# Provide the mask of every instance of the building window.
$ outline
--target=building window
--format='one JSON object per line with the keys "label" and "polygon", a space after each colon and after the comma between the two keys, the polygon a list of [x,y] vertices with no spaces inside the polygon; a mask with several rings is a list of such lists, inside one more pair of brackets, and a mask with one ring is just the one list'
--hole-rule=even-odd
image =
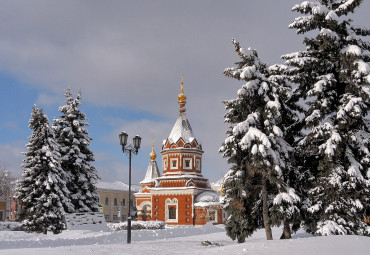
{"label": "building window", "polygon": [[178,203],[179,203],[177,199],[175,198],[172,199],[168,198],[165,200],[165,221],[168,222],[178,222]]}
{"label": "building window", "polygon": [[187,211],[186,214],[187,216],[191,214]]}
{"label": "building window", "polygon": [[156,210],[155,215],[158,215],[158,212]]}
{"label": "building window", "polygon": [[186,205],[186,208],[189,209],[190,207],[190,205]]}
{"label": "building window", "polygon": [[186,222],[190,222],[190,220],[188,219],[186,219]]}
{"label": "building window", "polygon": [[155,205],[155,209],[158,209],[158,205]]}
{"label": "building window", "polygon": [[117,215],[113,215],[113,221],[116,222],[118,221],[118,219]]}
{"label": "building window", "polygon": [[171,159],[170,162],[170,169],[177,169],[178,165],[178,160],[176,157],[175,159]]}
{"label": "building window", "polygon": [[125,221],[126,220],[126,216],[124,214],[121,218],[122,221]]}
{"label": "building window", "polygon": [[166,169],[167,169],[168,165],[167,167],[167,159],[163,159],[163,168]]}
{"label": "building window", "polygon": [[105,205],[108,206],[109,206],[109,198],[107,196],[105,199]]}
{"label": "building window", "polygon": [[170,207],[169,210],[169,219],[176,219],[176,207]]}
{"label": "building window", "polygon": [[110,219],[109,215],[105,215],[105,219],[108,223],[110,220]]}
{"label": "building window", "polygon": [[118,202],[117,198],[114,198],[114,206],[118,206]]}
{"label": "building window", "polygon": [[186,201],[189,202],[191,200],[188,198],[186,198]]}
{"label": "building window", "polygon": [[155,202],[158,202],[159,201],[157,197],[155,200]]}
{"label": "building window", "polygon": [[196,170],[200,170],[200,166],[201,164],[200,159],[196,159]]}
{"label": "building window", "polygon": [[125,199],[122,199],[122,201],[121,205],[124,207],[126,207],[126,203]]}
{"label": "building window", "polygon": [[183,161],[184,170],[185,169],[192,169],[192,159],[188,158],[184,158]]}
{"label": "building window", "polygon": [[212,222],[216,222],[217,216],[217,215],[216,211],[211,211],[207,212],[209,213],[209,221]]}

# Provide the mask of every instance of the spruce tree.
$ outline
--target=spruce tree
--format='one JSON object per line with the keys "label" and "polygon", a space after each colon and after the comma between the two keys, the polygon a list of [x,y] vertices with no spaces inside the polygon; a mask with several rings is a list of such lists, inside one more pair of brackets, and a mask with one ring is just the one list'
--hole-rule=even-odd
{"label": "spruce tree", "polygon": [[363,39],[370,34],[369,30],[353,26],[347,15],[354,12],[356,8],[360,6],[363,0],[321,0],[317,1],[306,1],[293,7],[293,10],[305,15],[295,19],[289,26],[300,34],[311,32],[312,37],[307,37],[303,40],[307,50],[282,56],[290,67],[288,74],[291,81],[298,84],[294,94],[294,99],[306,102],[306,108],[302,122],[302,128],[306,133],[303,139],[299,141],[297,148],[301,165],[302,173],[306,178],[304,190],[306,199],[304,207],[306,215],[305,224],[308,232],[318,235],[349,234],[369,235],[370,232],[363,219],[363,214],[369,209],[370,187],[370,129],[369,122],[366,118],[369,112],[370,94],[370,77],[369,56],[370,44]]}
{"label": "spruce tree", "polygon": [[88,148],[92,139],[88,136],[88,132],[86,128],[88,125],[85,114],[81,112],[79,108],[81,96],[81,92],[79,92],[76,98],[73,98],[70,89],[67,89],[65,94],[66,100],[66,104],[58,109],[62,114],[59,119],[55,119],[53,124],[57,135],[57,139],[60,146],[61,156],[61,165],[64,171],[65,171],[69,174],[70,180],[67,184],[67,186],[71,193],[70,197],[74,208],[67,213],[80,212],[97,212],[99,209],[98,196],[95,185],[99,177],[95,167],[92,164],[94,157],[93,152]]}
{"label": "spruce tree", "polygon": [[34,105],[32,115],[29,126],[33,131],[29,139],[29,143],[27,144],[28,152],[24,153],[26,156],[23,166],[24,170],[22,176],[18,189],[18,198],[21,202],[22,208],[19,216],[23,227],[26,231],[33,232],[45,232],[48,230],[58,233],[64,228],[63,214],[73,207],[69,199],[69,192],[66,186],[66,180],[68,180],[68,176],[61,167],[60,160],[59,146],[56,142],[54,132],[50,126],[48,118],[41,109]]}
{"label": "spruce tree", "polygon": [[291,147],[285,139],[284,132],[288,124],[284,122],[284,118],[293,121],[298,119],[283,100],[288,96],[289,86],[281,86],[282,77],[278,75],[279,69],[284,67],[278,66],[268,68],[266,64],[261,62],[255,50],[241,48],[238,42],[233,40],[236,52],[241,59],[234,67],[225,69],[224,75],[239,80],[247,81],[238,92],[238,99],[224,101],[226,107],[225,122],[230,123],[230,127],[225,141],[220,150],[232,165],[231,170],[225,175],[224,186],[226,191],[224,208],[230,215],[226,223],[227,234],[233,239],[237,238],[238,242],[242,242],[258,228],[264,226],[267,240],[272,240],[271,223],[279,224],[285,219],[288,223],[299,214],[297,204],[300,198],[295,194],[295,190],[288,185],[287,179],[292,168],[288,161],[293,152]]}

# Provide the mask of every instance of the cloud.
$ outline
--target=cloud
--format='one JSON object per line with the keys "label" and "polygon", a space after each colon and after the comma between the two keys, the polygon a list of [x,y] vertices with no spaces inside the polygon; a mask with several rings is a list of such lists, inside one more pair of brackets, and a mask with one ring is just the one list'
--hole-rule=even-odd
{"label": "cloud", "polygon": [[[103,181],[109,181],[111,182],[116,181],[120,181],[125,183],[129,183],[129,168],[128,164],[120,163],[123,162],[128,162],[127,160],[123,161],[122,157],[118,157],[104,152],[95,153],[96,164],[94,164],[100,176]],[[147,169],[141,168],[137,168],[134,166],[132,166],[132,184],[139,184],[139,182],[143,180]]]}
{"label": "cloud", "polygon": [[36,100],[36,104],[40,106],[50,106],[61,105],[65,102],[63,102],[64,98],[63,95],[59,94],[52,94],[44,93],[40,93],[37,98]]}
{"label": "cloud", "polygon": [[[160,148],[162,140],[168,136],[178,114],[177,96],[180,86],[180,74],[184,73],[185,94],[188,96],[187,113],[196,136],[202,142],[205,153],[204,158],[205,176],[218,176],[220,172],[226,172],[228,167],[217,151],[224,139],[227,126],[222,123],[225,110],[221,102],[236,97],[236,92],[243,83],[223,77],[222,71],[238,60],[230,38],[237,38],[243,46],[257,49],[262,60],[272,64],[280,61],[280,55],[304,49],[301,37],[287,27],[299,14],[290,11],[296,0],[276,1],[253,1],[237,0],[232,3],[225,1],[164,1],[110,1],[106,4],[99,1],[46,1],[1,1],[0,16],[0,70],[13,76],[39,91],[37,102],[46,105],[52,105],[54,100],[59,102],[59,95],[63,96],[65,88],[70,87],[73,91],[82,88],[84,102],[99,107],[113,107],[147,112],[160,117],[160,121],[145,120],[135,121],[117,120],[112,134],[103,133],[102,142],[116,144],[118,133],[125,129],[131,137],[135,134],[140,134],[143,138],[143,153],[150,149],[152,135],[155,136],[156,148]],[[368,17],[370,2],[366,1],[353,18],[357,24],[370,26]],[[109,171],[122,166],[104,161],[107,165],[101,167]]]}
{"label": "cloud", "polygon": [[0,161],[1,167],[3,167],[7,170],[11,171],[14,175],[18,176],[22,173],[21,166],[22,162],[23,164],[23,159],[26,159],[25,158],[22,153],[26,151],[25,144],[27,143],[24,141],[17,141],[7,144],[0,144]]}

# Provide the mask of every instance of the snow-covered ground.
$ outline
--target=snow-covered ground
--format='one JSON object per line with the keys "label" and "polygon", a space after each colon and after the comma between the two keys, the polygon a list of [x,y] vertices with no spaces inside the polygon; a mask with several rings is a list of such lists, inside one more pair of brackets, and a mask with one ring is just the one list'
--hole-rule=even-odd
{"label": "snow-covered ground", "polygon": [[[202,227],[177,227],[158,230],[138,230],[132,231],[132,244],[126,244],[127,230],[118,231],[106,230],[102,231],[92,230],[69,230],[57,235],[50,234],[46,235],[13,231],[0,231],[0,254],[24,254],[28,255],[59,254],[65,255],[70,254],[182,254],[251,254],[255,255],[262,254],[284,254],[300,254],[304,255],[311,254],[317,255],[322,254],[333,254],[337,255],[346,254],[370,254],[370,238],[358,236],[341,236],[313,237],[301,231],[294,235],[292,240],[279,240],[281,229],[273,228],[274,240],[266,242],[264,230],[259,230],[243,244],[238,244],[227,237],[223,226],[206,225]],[[205,241],[210,241],[213,245],[207,246],[201,245]]]}

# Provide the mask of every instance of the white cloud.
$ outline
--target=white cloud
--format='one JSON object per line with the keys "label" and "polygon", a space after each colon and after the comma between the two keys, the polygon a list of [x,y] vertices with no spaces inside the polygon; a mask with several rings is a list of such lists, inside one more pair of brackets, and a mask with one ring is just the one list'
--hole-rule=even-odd
{"label": "white cloud", "polygon": [[59,94],[52,94],[44,93],[40,93],[36,101],[36,104],[40,106],[50,106],[61,105],[65,103],[63,101],[64,99],[63,95]]}
{"label": "white cloud", "polygon": [[20,175],[22,171],[21,168],[21,164],[23,163],[23,159],[25,159],[24,155],[21,153],[26,151],[25,144],[27,143],[24,141],[17,141],[7,144],[0,144],[0,161],[1,167],[3,167],[7,170],[11,171],[14,175]]}

